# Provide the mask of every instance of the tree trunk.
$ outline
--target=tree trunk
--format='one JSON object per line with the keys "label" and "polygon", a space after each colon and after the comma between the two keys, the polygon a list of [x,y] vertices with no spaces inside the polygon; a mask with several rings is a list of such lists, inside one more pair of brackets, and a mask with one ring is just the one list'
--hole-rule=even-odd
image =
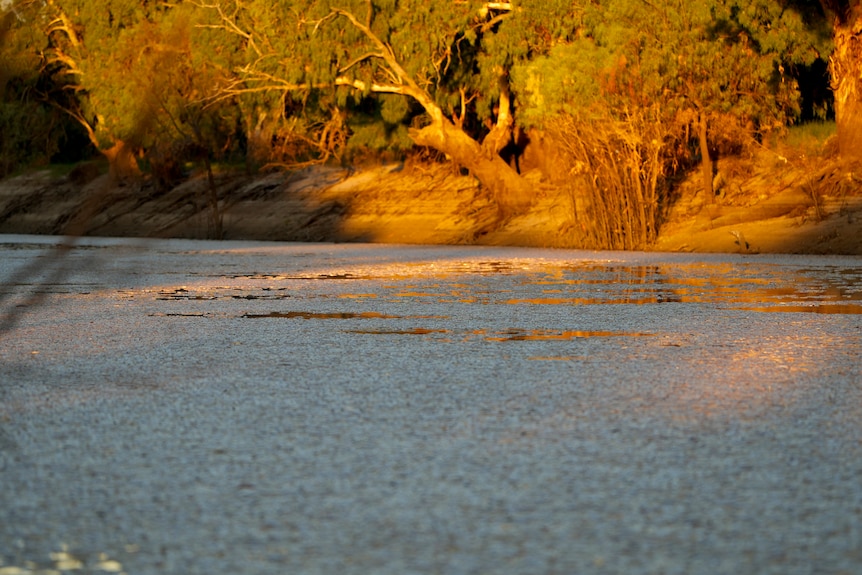
{"label": "tree trunk", "polygon": [[702,184],[707,203],[713,204],[715,200],[715,193],[713,185],[713,166],[709,151],[708,142],[708,127],[706,117],[701,114],[698,124],[698,135],[701,157]]}
{"label": "tree trunk", "polygon": [[533,187],[514,170],[497,154],[485,149],[476,141],[445,118],[438,121],[420,130],[412,130],[410,136],[417,145],[431,147],[450,156],[455,162],[465,167],[492,193],[498,208],[497,224],[502,224],[516,215],[523,213],[531,206]]}
{"label": "tree trunk", "polygon": [[847,10],[846,17],[836,24],[834,35],[835,48],[830,60],[830,70],[835,103],[836,121],[840,154],[847,159],[862,160],[862,3],[852,2]]}
{"label": "tree trunk", "polygon": [[122,140],[113,139],[111,148],[103,149],[95,130],[78,109],[65,109],[61,108],[80,124],[85,130],[91,143],[109,162],[109,173],[112,179],[116,182],[139,177],[142,173],[135,157],[134,149]]}
{"label": "tree trunk", "polygon": [[498,154],[508,145],[512,138],[514,120],[511,114],[511,99],[509,90],[508,81],[502,74],[499,81],[500,85],[500,96],[497,108],[497,118],[496,122],[482,142],[482,146],[485,150],[487,154]]}
{"label": "tree trunk", "polygon": [[219,202],[217,189],[214,178],[211,161],[208,152],[204,152],[204,161],[207,174],[209,197],[209,205],[210,209],[208,230],[210,238],[219,240],[223,239],[223,218],[219,206]]}
{"label": "tree trunk", "polygon": [[121,140],[116,140],[111,148],[105,150],[101,150],[102,154],[106,157],[109,163],[109,172],[112,178],[118,182],[128,179],[140,177],[141,173],[133,149]]}

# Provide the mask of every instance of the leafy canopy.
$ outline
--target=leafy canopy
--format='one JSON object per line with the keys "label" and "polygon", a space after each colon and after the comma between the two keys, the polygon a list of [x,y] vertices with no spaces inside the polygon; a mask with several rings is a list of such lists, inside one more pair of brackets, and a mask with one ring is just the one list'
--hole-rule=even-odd
{"label": "leafy canopy", "polygon": [[675,0],[659,3],[630,0],[603,0],[592,4],[586,12],[582,33],[572,42],[557,44],[549,55],[537,58],[514,69],[523,121],[537,125],[559,113],[582,114],[584,110],[624,110],[632,107],[659,106],[666,116],[685,124],[699,116],[732,117],[741,124],[752,122],[764,130],[783,123],[798,113],[798,90],[792,72],[794,66],[809,64],[829,52],[820,32],[806,23],[801,12],[775,0],[709,0],[705,1]]}

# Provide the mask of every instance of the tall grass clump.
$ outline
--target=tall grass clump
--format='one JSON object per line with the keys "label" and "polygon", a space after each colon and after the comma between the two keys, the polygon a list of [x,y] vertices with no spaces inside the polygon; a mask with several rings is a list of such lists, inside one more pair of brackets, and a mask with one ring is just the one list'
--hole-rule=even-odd
{"label": "tall grass clump", "polygon": [[566,114],[548,127],[559,148],[562,163],[567,175],[562,183],[570,195],[575,223],[575,244],[587,249],[633,250],[646,248],[656,239],[662,211],[665,167],[664,136],[661,123],[646,110],[626,114],[623,119],[614,118],[578,117]]}

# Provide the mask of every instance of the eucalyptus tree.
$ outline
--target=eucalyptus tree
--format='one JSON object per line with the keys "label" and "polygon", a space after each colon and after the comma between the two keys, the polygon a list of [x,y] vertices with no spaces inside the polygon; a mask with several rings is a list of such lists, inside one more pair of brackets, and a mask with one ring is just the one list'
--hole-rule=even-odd
{"label": "eucalyptus tree", "polygon": [[136,145],[135,135],[141,132],[136,125],[144,118],[137,106],[136,96],[124,89],[123,81],[128,81],[132,63],[127,52],[120,45],[127,30],[147,16],[149,9],[146,3],[117,0],[96,2],[81,0],[46,0],[42,2],[32,2],[26,19],[46,36],[46,43],[42,52],[44,67],[52,72],[54,83],[75,94],[75,99],[54,103],[61,107],[85,129],[91,142],[109,159],[113,174],[122,177],[137,173],[138,169],[134,154]]}
{"label": "eucalyptus tree", "polygon": [[[408,135],[415,144],[435,148],[467,169],[493,193],[502,221],[529,206],[533,188],[498,155],[511,138],[513,119],[509,71],[515,62],[545,52],[555,42],[569,40],[575,31],[578,17],[577,2],[526,0],[519,2],[490,2],[471,0],[300,0],[288,3],[259,0],[199,0],[198,5],[210,13],[209,26],[241,40],[246,59],[234,68],[234,81],[223,88],[222,97],[227,98],[257,93],[281,94],[293,100],[313,100],[317,106],[345,106],[347,101],[380,96],[390,123],[402,116],[412,123]],[[417,108],[421,113],[418,118],[411,115]]]}
{"label": "eucalyptus tree", "polygon": [[50,100],[81,125],[94,145],[109,160],[113,174],[120,178],[139,174],[138,159],[145,149],[161,150],[175,141],[203,141],[206,132],[215,123],[195,104],[206,97],[208,88],[215,85],[214,72],[207,64],[206,44],[194,45],[193,33],[198,31],[193,20],[198,11],[180,1],[130,0],[30,0],[20,4],[19,18],[42,35],[42,45],[36,42],[29,48],[42,58],[41,66],[56,89]]}
{"label": "eucalyptus tree", "polygon": [[684,134],[692,132],[701,161],[704,189],[709,199],[714,198],[712,152],[719,140],[737,140],[744,135],[758,136],[785,125],[799,113],[799,90],[791,72],[795,64],[808,64],[828,53],[828,46],[816,29],[809,26],[800,10],[789,9],[778,0],[670,0],[662,3],[630,0],[604,0],[594,3],[585,20],[583,34],[574,42],[556,47],[549,56],[526,65],[516,74],[521,80],[524,114],[540,121],[558,111],[583,116],[585,109],[626,116],[636,109],[654,109],[665,126],[664,144],[686,139]]}
{"label": "eucalyptus tree", "polygon": [[829,64],[834,98],[839,147],[842,156],[862,161],[862,0],[820,0],[820,4],[831,25],[834,49],[829,58]]}
{"label": "eucalyptus tree", "polygon": [[63,118],[44,98],[44,93],[47,89],[44,76],[40,71],[40,57],[36,45],[42,46],[44,38],[30,26],[26,25],[20,6],[16,3],[0,4],[0,88],[0,178],[31,162],[45,161],[58,152],[68,127]]}
{"label": "eucalyptus tree", "polygon": [[[156,17],[144,19],[130,28],[116,50],[126,52],[117,59],[121,62],[131,62],[132,74],[116,85],[120,75],[114,76],[113,83],[128,99],[134,121],[128,133],[134,144],[149,162],[151,171],[160,187],[168,188],[181,178],[184,164],[194,162],[201,164],[207,175],[209,187],[209,236],[218,239],[223,235],[218,196],[213,175],[212,161],[231,152],[236,147],[237,107],[229,104],[206,106],[205,102],[219,82],[219,71],[210,65],[211,48],[196,38],[195,13],[189,5],[179,4],[158,13]],[[108,109],[115,109],[116,103],[112,102]]]}

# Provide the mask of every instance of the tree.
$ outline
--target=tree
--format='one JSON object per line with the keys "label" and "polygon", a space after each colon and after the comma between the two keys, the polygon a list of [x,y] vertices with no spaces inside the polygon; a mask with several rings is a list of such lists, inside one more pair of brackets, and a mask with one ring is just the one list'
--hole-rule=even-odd
{"label": "tree", "polygon": [[862,160],[862,0],[821,0],[820,3],[832,26],[832,39],[834,43],[834,50],[829,59],[832,88],[834,94],[836,121],[840,154],[845,157],[856,160]]}
{"label": "tree", "polygon": [[98,2],[79,0],[45,0],[25,2],[21,17],[31,28],[42,33],[43,43],[31,45],[30,49],[41,55],[43,73],[49,76],[52,93],[46,95],[47,99],[77,122],[86,132],[90,141],[109,160],[112,175],[119,179],[138,175],[140,171],[137,158],[153,134],[153,93],[158,90],[140,84],[143,78],[154,79],[157,75],[139,73],[153,69],[153,62],[172,63],[169,53],[178,54],[178,49],[160,42],[155,31],[164,18],[176,8],[176,4],[155,1],[103,0]]}
{"label": "tree", "polygon": [[[439,150],[467,169],[492,192],[499,209],[498,222],[526,209],[531,200],[532,187],[498,155],[511,138],[513,115],[508,79],[509,68],[518,59],[546,50],[552,42],[571,35],[570,19],[558,16],[572,13],[572,2],[528,0],[518,3],[438,0],[419,2],[388,0],[305,0],[287,4],[255,0],[198,4],[214,17],[209,25],[243,39],[246,61],[235,69],[235,81],[224,89],[223,97],[263,92],[300,93],[320,106],[342,107],[379,94],[407,98],[423,112],[408,134],[414,143]],[[545,36],[534,34],[541,26]]]}
{"label": "tree", "polygon": [[42,50],[44,68],[52,74],[53,84],[75,94],[75,98],[53,102],[79,123],[86,131],[91,142],[110,162],[112,175],[122,178],[139,173],[135,155],[134,134],[140,131],[134,124],[143,118],[136,112],[134,99],[123,89],[118,90],[117,77],[125,77],[131,67],[131,61],[118,61],[116,48],[125,30],[136,24],[143,16],[147,3],[139,4],[117,0],[102,2],[87,2],[76,0],[45,0],[45,2],[32,2],[27,17],[33,26],[41,29],[47,40],[47,46]]}
{"label": "tree", "polygon": [[227,105],[204,106],[218,82],[218,73],[208,62],[208,51],[195,38],[194,14],[187,5],[178,5],[150,20],[142,20],[132,27],[117,46],[117,62],[133,62],[134,74],[123,82],[122,90],[133,96],[131,103],[137,116],[132,137],[136,146],[143,149],[151,167],[151,172],[160,187],[170,187],[181,177],[184,162],[201,162],[206,171],[209,185],[209,237],[222,238],[221,219],[211,160],[220,155],[227,155],[236,144],[234,136],[238,119],[236,107]]}
{"label": "tree", "polygon": [[140,175],[139,159],[148,153],[151,166],[165,159],[182,161],[181,147],[185,154],[196,148],[195,159],[209,160],[212,150],[225,149],[224,141],[235,128],[235,121],[223,107],[204,110],[202,102],[209,97],[208,90],[217,84],[216,71],[208,63],[212,47],[194,37],[196,12],[190,4],[182,2],[115,0],[25,0],[17,4],[16,18],[32,35],[25,51],[40,58],[40,74],[44,78],[42,98],[75,120],[85,131],[90,141],[109,161],[112,175],[119,179]]}
{"label": "tree", "polygon": [[0,8],[0,112],[0,178],[27,164],[48,161],[55,157],[67,159],[78,159],[85,154],[86,150],[68,150],[63,147],[73,148],[82,135],[75,125],[51,103],[55,101],[69,98],[52,83],[50,74],[41,67],[40,49],[44,44],[44,36],[27,23],[28,2],[4,4],[5,9]]}
{"label": "tree", "polygon": [[558,46],[548,59],[540,59],[522,75],[533,85],[525,88],[526,101],[541,99],[544,112],[526,112],[537,117],[559,111],[582,114],[584,109],[618,110],[623,113],[636,107],[660,106],[669,134],[693,130],[701,163],[703,187],[709,202],[713,200],[713,151],[720,140],[737,139],[743,134],[760,135],[784,125],[799,113],[799,92],[790,71],[795,64],[809,64],[822,54],[821,38],[805,23],[799,11],[787,9],[776,0],[712,0],[708,1],[676,0],[661,3],[627,0],[605,0],[594,4],[587,16],[584,34],[575,43]]}

